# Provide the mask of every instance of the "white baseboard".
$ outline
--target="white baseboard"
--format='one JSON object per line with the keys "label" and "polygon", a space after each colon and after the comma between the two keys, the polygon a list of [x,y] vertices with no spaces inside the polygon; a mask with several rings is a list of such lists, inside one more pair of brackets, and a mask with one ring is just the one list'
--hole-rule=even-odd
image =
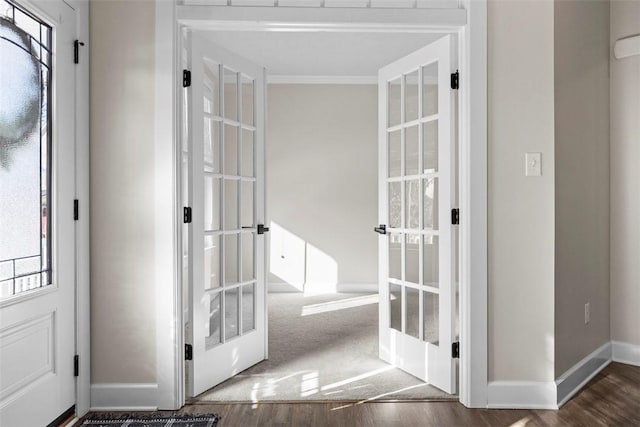
{"label": "white baseboard", "polygon": [[[378,283],[341,283],[336,285],[336,292],[341,293],[378,293]],[[301,292],[303,291],[287,283],[268,283],[268,293],[290,293]]]}
{"label": "white baseboard", "polygon": [[617,341],[612,341],[612,358],[614,362],[623,363],[638,366],[640,366],[640,345],[636,345]]}
{"label": "white baseboard", "polygon": [[511,381],[496,381],[488,383],[488,403],[487,407],[493,409],[557,409],[556,388],[555,382]]}
{"label": "white baseboard", "polygon": [[557,392],[556,391],[558,407],[560,407],[570,399],[590,381],[594,377],[607,366],[611,363],[612,357],[612,346],[611,342],[607,342],[579,362],[567,371],[556,380]]}
{"label": "white baseboard", "polygon": [[157,410],[157,396],[158,386],[154,383],[99,383],[91,385],[91,411],[152,411]]}

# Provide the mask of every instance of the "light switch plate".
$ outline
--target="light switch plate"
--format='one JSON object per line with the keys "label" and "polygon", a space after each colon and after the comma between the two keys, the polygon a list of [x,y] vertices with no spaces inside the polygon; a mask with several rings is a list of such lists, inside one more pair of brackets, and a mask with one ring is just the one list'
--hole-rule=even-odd
{"label": "light switch plate", "polygon": [[541,152],[527,152],[525,156],[526,165],[525,172],[525,176],[542,176],[541,169]]}

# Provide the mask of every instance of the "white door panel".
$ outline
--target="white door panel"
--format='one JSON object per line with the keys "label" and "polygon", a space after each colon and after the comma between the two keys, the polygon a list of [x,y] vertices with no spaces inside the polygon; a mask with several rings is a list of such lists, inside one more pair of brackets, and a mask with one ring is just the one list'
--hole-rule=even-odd
{"label": "white door panel", "polygon": [[[38,65],[37,84],[40,89],[39,129],[11,149],[11,139],[1,141],[4,159],[9,158],[0,168],[0,204],[4,212],[0,216],[0,284],[1,288],[0,307],[0,426],[47,425],[75,404],[74,354],[75,350],[75,229],[73,217],[73,202],[75,194],[75,74],[73,50],[77,24],[75,11],[64,2],[57,1],[29,1],[10,4],[10,20],[2,23],[2,55],[16,55],[14,64],[22,63],[17,55],[30,55]],[[8,218],[13,207],[26,203],[31,190],[22,189],[20,198],[11,197],[11,188],[28,182],[30,174],[39,172],[40,176],[37,181],[35,212],[25,208],[19,217]],[[41,147],[47,144],[50,133],[51,181],[46,183],[47,150],[41,151],[32,171],[24,160],[36,139]],[[11,116],[6,96],[18,105],[25,94],[19,82],[0,89],[14,92],[4,92],[1,97],[3,118]],[[25,253],[24,243],[31,238],[24,220],[34,212],[40,229],[36,231],[36,253]],[[0,79],[4,83],[28,72],[24,67],[18,70],[0,60]],[[19,48],[21,40],[11,28],[13,24],[29,33],[31,52]],[[46,42],[46,29],[36,22],[43,22],[52,28],[51,40]],[[20,173],[20,180],[14,181],[11,176]],[[7,39],[17,42],[8,48]],[[51,90],[46,92],[47,82]]]}
{"label": "white door panel", "polygon": [[264,359],[266,349],[265,286],[265,236],[259,232],[264,220],[264,69],[209,42],[194,33],[191,40],[191,64],[192,82],[189,107],[191,146],[189,160],[191,201],[193,216],[189,234],[190,246],[189,290],[190,326],[187,330],[187,341],[192,345],[193,359],[188,365],[190,382],[189,393],[195,396]]}
{"label": "white door panel", "polygon": [[451,210],[455,205],[454,114],[453,92],[450,87],[450,76],[455,70],[452,36],[445,37],[381,69],[379,73],[379,219],[386,227],[386,233],[379,236],[380,326],[380,358],[449,393],[456,393],[456,378],[455,361],[452,357],[452,344],[455,340],[455,265],[454,230],[450,221]]}

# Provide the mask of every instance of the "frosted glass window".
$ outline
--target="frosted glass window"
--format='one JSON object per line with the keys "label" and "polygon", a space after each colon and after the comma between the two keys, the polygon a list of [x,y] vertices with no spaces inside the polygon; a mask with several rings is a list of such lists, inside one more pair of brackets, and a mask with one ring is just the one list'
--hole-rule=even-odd
{"label": "frosted glass window", "polygon": [[50,195],[51,169],[50,157],[51,141],[49,130],[51,126],[50,89],[51,62],[50,43],[51,28],[10,3],[2,2],[2,17],[0,21],[0,233],[0,299],[51,284],[51,226]]}

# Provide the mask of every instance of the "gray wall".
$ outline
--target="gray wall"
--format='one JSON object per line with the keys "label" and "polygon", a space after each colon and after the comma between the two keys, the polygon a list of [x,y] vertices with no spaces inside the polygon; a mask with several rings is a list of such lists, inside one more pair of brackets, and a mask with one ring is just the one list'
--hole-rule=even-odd
{"label": "gray wall", "polygon": [[92,1],[90,5],[90,98],[91,256],[91,342],[92,368],[91,379],[92,383],[111,382],[135,383],[154,382],[156,377],[154,251],[154,66],[155,7],[153,2]]}
{"label": "gray wall", "polygon": [[[611,78],[610,82],[611,96],[611,335],[614,340],[640,345],[640,189],[640,55],[619,60],[611,57]],[[640,1],[611,1],[611,49],[617,39],[640,34]]]}
{"label": "gray wall", "polygon": [[[488,5],[488,186],[489,381],[550,381],[554,379],[554,135],[553,3],[546,1],[490,1]],[[525,153],[529,151],[542,153],[542,177],[525,177]]]}
{"label": "gray wall", "polygon": [[[557,377],[610,339],[609,274],[609,1],[558,1],[554,2],[555,124],[555,371]],[[590,303],[590,322],[585,324],[585,303]]]}
{"label": "gray wall", "polygon": [[[372,231],[378,220],[377,153],[377,85],[275,85],[268,87],[267,176],[267,211],[269,219],[324,253],[337,264],[337,284],[377,284],[377,235]],[[323,273],[315,271],[318,255],[307,252],[307,283],[323,279]],[[271,275],[269,282],[283,284],[284,278]],[[279,259],[283,255],[275,248],[270,257]]]}

